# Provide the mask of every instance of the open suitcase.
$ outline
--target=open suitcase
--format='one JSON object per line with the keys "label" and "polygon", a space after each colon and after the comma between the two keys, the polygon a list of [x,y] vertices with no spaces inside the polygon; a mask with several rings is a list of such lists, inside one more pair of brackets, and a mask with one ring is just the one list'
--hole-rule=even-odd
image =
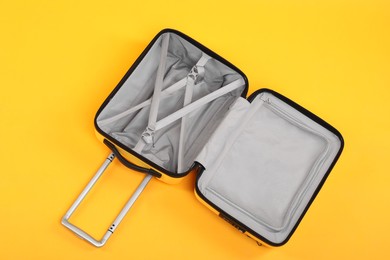
{"label": "open suitcase", "polygon": [[[344,144],[341,134],[326,122],[287,98],[269,89],[259,89],[247,97],[248,83],[246,76],[237,68],[224,59],[191,38],[175,30],[165,29],[154,38],[105,101],[96,114],[95,123],[97,137],[113,151],[62,219],[62,224],[97,247],[104,245],[152,177],[168,183],[176,183],[192,171],[196,171],[195,194],[202,203],[235,227],[261,244],[280,246],[287,242],[322,186],[341,153]],[[144,179],[101,240],[97,240],[68,221],[71,215],[111,162],[116,157],[129,168],[146,174]]]}

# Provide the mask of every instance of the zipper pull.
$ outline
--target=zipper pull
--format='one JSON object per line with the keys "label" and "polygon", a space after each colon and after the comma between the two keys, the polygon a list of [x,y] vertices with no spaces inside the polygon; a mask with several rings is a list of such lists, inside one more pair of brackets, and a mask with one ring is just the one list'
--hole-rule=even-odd
{"label": "zipper pull", "polygon": [[265,103],[270,104],[271,104],[270,98],[268,97],[264,97],[264,94],[261,94],[259,98],[261,100]]}

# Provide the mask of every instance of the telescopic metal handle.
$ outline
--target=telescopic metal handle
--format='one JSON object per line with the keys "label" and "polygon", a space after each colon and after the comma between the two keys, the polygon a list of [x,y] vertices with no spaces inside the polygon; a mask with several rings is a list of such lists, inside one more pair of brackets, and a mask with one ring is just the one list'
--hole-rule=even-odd
{"label": "telescopic metal handle", "polygon": [[146,175],[135,191],[127,202],[122,209],[105,234],[101,239],[102,240],[97,240],[87,233],[78,227],[69,222],[69,219],[74,212],[101,176],[105,170],[115,158],[114,153],[111,153],[106,159],[102,165],[72,205],[66,213],[61,222],[63,225],[72,231],[77,235],[97,247],[102,247],[113,233],[122,220],[144,189],[149,182],[153,175]]}

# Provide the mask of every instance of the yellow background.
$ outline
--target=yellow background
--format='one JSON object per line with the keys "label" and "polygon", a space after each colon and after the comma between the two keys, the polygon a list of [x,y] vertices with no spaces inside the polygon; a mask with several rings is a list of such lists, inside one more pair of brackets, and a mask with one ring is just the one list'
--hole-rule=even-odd
{"label": "yellow background", "polygon": [[[12,1],[0,0],[0,161],[0,259],[304,259],[389,259],[390,215],[390,152],[390,2],[386,0],[277,1],[216,1],[206,0],[184,1]],[[343,134],[346,144],[343,154],[315,201],[290,241],[284,247],[271,249],[261,247],[213,214],[196,200],[193,191],[195,176],[191,175],[177,185],[168,185],[153,179],[105,247],[98,249],[79,239],[60,224],[60,219],[108,154],[108,149],[95,138],[93,118],[100,105],[155,34],[165,27],[175,28],[191,36],[241,68],[249,78],[250,92],[263,87],[271,88],[287,96],[326,120]],[[143,175],[128,170],[115,161],[91,195],[71,220],[100,237]]]}

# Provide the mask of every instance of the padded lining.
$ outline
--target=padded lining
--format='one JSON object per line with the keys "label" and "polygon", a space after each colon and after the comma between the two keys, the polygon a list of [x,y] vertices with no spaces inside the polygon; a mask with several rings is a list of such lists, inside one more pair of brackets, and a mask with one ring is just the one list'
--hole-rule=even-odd
{"label": "padded lining", "polygon": [[214,133],[207,144],[196,159],[206,168],[197,184],[200,191],[208,200],[264,237],[275,243],[280,243],[285,240],[299,218],[329,167],[341,146],[340,140],[334,134],[271,94],[264,91],[250,103],[244,99],[240,98],[230,107],[229,112]]}
{"label": "padded lining", "polygon": [[[139,64],[97,117],[97,124],[100,129],[131,149],[135,147],[148,123],[150,105],[146,106],[139,110],[111,122],[107,120],[139,104],[152,97],[161,51],[161,41],[163,34],[157,40]],[[186,130],[184,141],[183,172],[187,171],[193,163],[196,157],[218,125],[231,104],[240,96],[244,89],[245,85],[224,95],[190,113],[187,117]],[[198,62],[202,55],[202,51],[198,48],[174,33],[169,33],[170,37],[162,90],[186,78],[193,66]],[[168,171],[177,172],[177,163],[181,120],[178,120],[156,132],[154,138],[154,144],[147,144],[140,154]],[[204,75],[202,80],[194,86],[192,102],[238,79],[242,79],[242,76],[216,59],[210,59],[204,66]],[[169,115],[183,107],[185,88],[181,88],[160,101],[158,112],[158,120]]]}

